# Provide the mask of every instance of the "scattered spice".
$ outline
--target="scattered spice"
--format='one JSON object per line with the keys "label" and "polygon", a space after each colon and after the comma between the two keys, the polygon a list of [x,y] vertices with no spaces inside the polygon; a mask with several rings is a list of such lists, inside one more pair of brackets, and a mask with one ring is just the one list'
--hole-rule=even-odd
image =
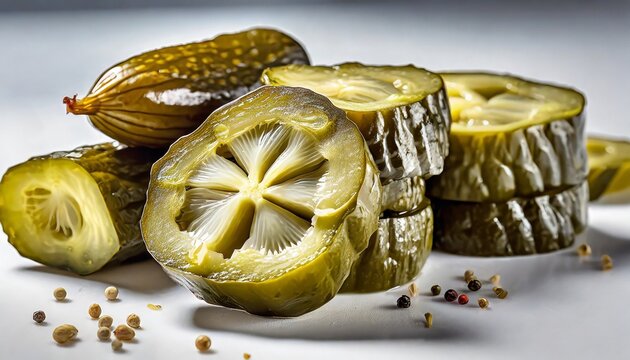
{"label": "scattered spice", "polygon": [[478,299],[478,303],[479,307],[483,309],[487,309],[489,305],[489,301],[485,298],[484,299],[483,297]]}
{"label": "scattered spice", "polygon": [[251,358],[251,355],[248,353],[244,353],[243,356],[244,359],[247,360]]}
{"label": "scattered spice", "polygon": [[57,327],[53,330],[53,338],[57,343],[62,344],[66,343],[72,340],[76,337],[78,333],[78,329],[74,326],[69,324],[64,324]]}
{"label": "scattered spice", "polygon": [[110,286],[106,288],[104,292],[106,299],[110,301],[116,300],[118,296],[118,290],[117,288],[113,286]]}
{"label": "scattered spice", "polygon": [[457,298],[459,304],[462,305],[466,305],[469,301],[469,297],[465,294],[461,294],[460,296],[459,294],[458,300]]}
{"label": "scattered spice", "polygon": [[112,350],[117,352],[122,350],[123,345],[122,341],[118,340],[119,339],[114,339],[111,344]]}
{"label": "scattered spice", "polygon": [[445,292],[444,297],[446,301],[451,302],[455,301],[458,297],[458,293],[453,289],[450,289]]}
{"label": "scattered spice", "polygon": [[66,299],[67,293],[65,289],[60,287],[55,289],[54,288],[53,294],[54,298],[58,301],[62,301]]}
{"label": "scattered spice", "polygon": [[498,274],[496,274],[490,277],[490,281],[493,285],[497,286],[499,285],[501,280],[501,276]]}
{"label": "scattered spice", "polygon": [[109,328],[111,327],[113,323],[113,319],[111,316],[107,315],[104,315],[100,317],[98,321],[98,326],[101,327],[105,327]]}
{"label": "scattered spice", "polygon": [[208,351],[210,349],[211,345],[211,341],[209,337],[205,335],[201,335],[197,337],[195,341],[195,345],[198,350],[202,352]]}
{"label": "scattered spice", "polygon": [[464,278],[467,283],[473,279],[475,278],[474,271],[472,270],[466,270],[464,274]]}
{"label": "scattered spice", "polygon": [[147,308],[149,308],[151,310],[158,311],[162,309],[162,306],[158,304],[154,304],[151,303],[147,304]]}
{"label": "scattered spice", "polygon": [[126,325],[122,324],[116,327],[114,331],[114,334],[117,339],[124,341],[131,341],[135,336],[135,331],[130,327]]}
{"label": "scattered spice", "polygon": [[469,281],[467,286],[469,290],[473,291],[477,291],[481,289],[482,285],[481,281],[477,280],[479,279],[474,279],[470,281]]}
{"label": "scattered spice", "polygon": [[397,307],[400,308],[409,308],[411,304],[411,301],[408,295],[403,295],[397,299]]}
{"label": "scattered spice", "polygon": [[418,293],[418,288],[415,282],[414,282],[409,285],[408,290],[411,297],[415,297]]}
{"label": "scattered spice", "polygon": [[592,254],[592,250],[590,246],[587,244],[585,243],[578,246],[577,251],[578,256],[583,257],[589,256]]}
{"label": "scattered spice", "polygon": [[136,329],[140,327],[140,319],[138,315],[134,313],[133,313],[129,315],[126,320],[128,325],[131,327]]}
{"label": "scattered spice", "polygon": [[100,305],[95,303],[93,304],[91,304],[88,310],[88,312],[89,316],[93,319],[98,319],[100,316],[102,311]]}
{"label": "scattered spice", "polygon": [[507,297],[508,293],[506,290],[500,287],[494,287],[493,290],[499,299],[504,299]]}
{"label": "scattered spice", "polygon": [[33,319],[36,323],[40,324],[45,321],[46,317],[44,311],[40,310],[33,312]]}
{"label": "scattered spice", "polygon": [[602,270],[605,271],[611,270],[613,267],[613,262],[612,258],[608,255],[604,254],[606,255],[602,255],[601,260]]}
{"label": "scattered spice", "polygon": [[431,292],[433,296],[437,296],[440,295],[441,291],[441,289],[440,285],[433,285],[431,288]]}
{"label": "scattered spice", "polygon": [[109,327],[99,327],[97,331],[97,336],[99,340],[104,341],[109,340],[111,337],[111,331]]}
{"label": "scattered spice", "polygon": [[433,318],[432,313],[428,312],[424,314],[425,318],[425,327],[427,328],[431,328],[433,323]]}

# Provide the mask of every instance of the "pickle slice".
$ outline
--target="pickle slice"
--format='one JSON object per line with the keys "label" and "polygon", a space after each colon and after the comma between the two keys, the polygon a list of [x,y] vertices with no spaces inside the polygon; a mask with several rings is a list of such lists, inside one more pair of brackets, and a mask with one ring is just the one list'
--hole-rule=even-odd
{"label": "pickle slice", "polygon": [[557,193],[530,198],[516,198],[506,202],[486,203],[470,203],[432,199],[435,215],[435,248],[451,253],[475,256],[500,256],[525,255],[550,252],[571,246],[577,234],[585,228],[587,223],[588,185],[585,181],[581,184]]}
{"label": "pickle slice", "polygon": [[394,216],[380,219],[378,229],[372,236],[367,249],[361,254],[360,258],[355,264],[341,291],[346,292],[373,292],[386,290],[407,283],[418,275],[431,251],[433,238],[433,214],[432,209],[427,200],[419,210],[409,212],[399,216]]}
{"label": "pickle slice", "polygon": [[415,209],[421,208],[428,201],[425,196],[426,187],[424,179],[421,177],[410,177],[400,180],[396,180],[386,184],[383,184],[382,199],[381,203],[382,209],[385,213],[398,213],[409,212]]}
{"label": "pickle slice", "polygon": [[237,33],[221,35],[209,40],[167,47],[139,54],[109,68],[100,76],[84,98],[63,98],[68,113],[88,115],[91,123],[100,131],[116,140],[129,145],[156,147],[166,147],[180,137],[189,133],[202,123],[213,110],[259,86],[260,75],[266,67],[296,63],[308,64],[309,60],[305,51],[297,41],[280,31],[257,28]]}
{"label": "pickle slice", "polygon": [[584,97],[578,92],[571,89],[524,80],[513,76],[484,73],[447,73],[442,75],[447,88],[453,120],[450,136],[450,151],[443,173],[429,183],[429,194],[438,198],[461,201],[488,202],[507,201],[514,197],[529,197],[579,184],[585,179],[587,171],[587,160],[584,139]]}
{"label": "pickle slice", "polygon": [[367,247],[370,236],[376,230],[380,208],[381,188],[376,167],[356,126],[326,98],[307,89],[282,87],[263,87],[215,111],[196,131],[174,143],[165,156],[154,165],[142,222],[142,230],[148,250],[172,277],[206,302],[245,310],[260,315],[295,316],[314,310],[330,300],[338,291],[360,253]]}
{"label": "pickle slice", "polygon": [[603,200],[617,202],[627,202],[630,197],[630,142],[624,140],[598,137],[588,137],[587,142],[587,146],[589,170],[588,179],[590,194],[590,200],[596,200],[603,197]]}
{"label": "pickle slice", "polygon": [[426,70],[410,66],[369,66],[357,63],[346,63],[330,67],[322,66],[292,65],[270,68],[264,71],[261,80],[264,84],[305,87],[328,97],[334,105],[345,111],[350,119],[355,122],[366,139],[371,153],[378,167],[382,181],[387,182],[408,177],[420,176],[426,178],[441,173],[445,158],[448,154],[448,131],[450,123],[450,115],[444,86],[440,77]]}
{"label": "pickle slice", "polygon": [[127,148],[118,144],[106,143],[97,145],[81,147],[67,152],[58,152],[33,158],[9,169],[0,181],[0,221],[9,241],[21,255],[45,265],[66,269],[82,275],[89,274],[98,270],[108,263],[122,261],[146,252],[141,236],[139,223],[148,183],[150,166],[162,153],[139,148]]}

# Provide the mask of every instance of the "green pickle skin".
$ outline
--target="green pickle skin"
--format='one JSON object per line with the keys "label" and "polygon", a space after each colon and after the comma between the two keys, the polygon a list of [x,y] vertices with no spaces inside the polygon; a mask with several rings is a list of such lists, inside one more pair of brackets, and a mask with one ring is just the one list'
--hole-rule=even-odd
{"label": "green pickle skin", "polygon": [[166,147],[180,137],[189,133],[202,123],[213,110],[260,86],[259,77],[265,68],[289,64],[309,64],[308,55],[298,42],[284,33],[270,29],[257,28],[233,34],[225,34],[209,40],[167,47],[143,53],[112,66],[101,75],[83,99],[64,98],[69,113],[88,115],[91,123],[101,132],[127,145],[153,147]]}
{"label": "green pickle skin", "polygon": [[587,150],[589,157],[589,170],[588,179],[591,201],[601,200],[607,203],[629,203],[628,191],[630,188],[630,143],[626,140],[603,137],[589,136],[587,140]]}

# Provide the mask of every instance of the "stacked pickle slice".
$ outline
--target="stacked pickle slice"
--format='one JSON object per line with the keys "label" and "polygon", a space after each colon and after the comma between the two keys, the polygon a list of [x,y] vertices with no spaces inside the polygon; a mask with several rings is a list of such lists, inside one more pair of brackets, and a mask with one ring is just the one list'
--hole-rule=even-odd
{"label": "stacked pickle slice", "polygon": [[525,80],[514,76],[485,73],[443,73],[443,78],[447,88],[453,121],[449,138],[450,152],[441,175],[432,179],[428,187],[435,211],[435,246],[447,252],[479,256],[495,256],[522,255],[548,252],[571,246],[575,237],[586,226],[586,206],[588,199],[588,185],[586,179],[588,169],[584,135],[584,98],[580,93],[572,89]]}
{"label": "stacked pickle slice", "polygon": [[383,186],[382,211],[377,230],[371,238],[368,248],[362,253],[344,284],[342,291],[353,292],[368,292],[385,290],[408,282],[418,275],[431,250],[433,231],[433,212],[429,201],[425,196],[425,179],[441,173],[449,150],[448,139],[450,116],[444,85],[439,76],[426,70],[410,66],[369,66],[356,63],[346,63],[331,67],[323,66],[291,65],[267,69],[262,75],[262,82],[269,85],[303,87],[327,96],[335,106],[345,111],[349,119],[355,123],[363,135],[379,171],[379,178]]}

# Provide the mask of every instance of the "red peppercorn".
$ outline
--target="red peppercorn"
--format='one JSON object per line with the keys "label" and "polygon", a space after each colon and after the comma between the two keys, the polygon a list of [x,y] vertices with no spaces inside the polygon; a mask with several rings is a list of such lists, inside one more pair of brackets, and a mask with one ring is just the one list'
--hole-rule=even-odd
{"label": "red peppercorn", "polygon": [[451,302],[456,300],[458,296],[457,292],[454,289],[450,289],[445,292],[444,297],[446,301]]}
{"label": "red peppercorn", "polygon": [[459,304],[464,305],[468,303],[469,301],[469,299],[467,295],[465,294],[461,294],[460,296],[459,294],[458,300],[457,298]]}

